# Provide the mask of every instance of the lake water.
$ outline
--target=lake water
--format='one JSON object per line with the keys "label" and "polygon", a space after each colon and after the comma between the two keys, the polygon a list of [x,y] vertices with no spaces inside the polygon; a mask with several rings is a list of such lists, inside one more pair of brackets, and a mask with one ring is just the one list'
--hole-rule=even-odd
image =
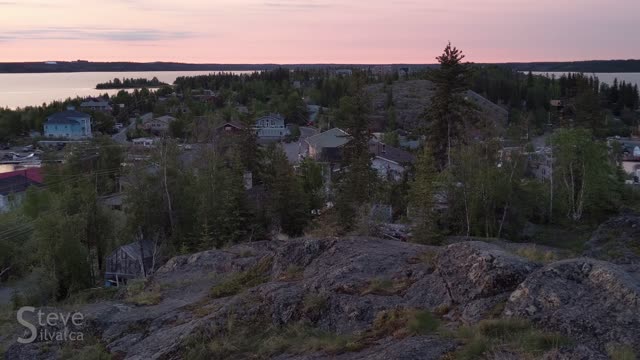
{"label": "lake water", "polygon": [[[595,75],[602,82],[612,86],[614,79],[617,78],[619,82],[624,81],[628,83],[637,84],[640,88],[640,73],[585,73],[585,75]],[[533,72],[533,74],[538,75],[546,75],[550,76],[555,75],[556,78],[558,78],[567,73],[563,72]]]}
{"label": "lake water", "polygon": [[[57,73],[0,74],[0,107],[6,107],[13,108],[39,105],[56,100],[63,100],[67,98],[94,96],[105,93],[114,94],[120,90],[96,90],[95,87],[98,83],[102,83],[115,78],[145,78],[149,79],[156,77],[161,81],[172,85],[177,77],[203,75],[218,72],[210,71],[166,71],[164,72],[93,72]],[[252,73],[252,71],[228,71],[235,74]]]}

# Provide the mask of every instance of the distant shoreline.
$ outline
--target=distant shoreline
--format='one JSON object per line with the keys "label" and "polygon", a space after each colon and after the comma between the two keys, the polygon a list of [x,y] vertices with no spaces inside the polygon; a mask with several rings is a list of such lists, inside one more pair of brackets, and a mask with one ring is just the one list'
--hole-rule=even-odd
{"label": "distant shoreline", "polygon": [[[380,66],[391,67],[396,69],[407,68],[415,70],[436,67],[432,64],[296,64],[198,64],[163,62],[142,63],[128,62],[91,62],[85,61],[63,62],[52,61],[48,62],[22,62],[0,63],[0,74],[39,73],[65,73],[88,72],[140,72],[205,71],[217,72],[234,71],[258,71],[271,70],[281,67],[293,69],[318,69],[367,68]],[[549,72],[617,73],[640,73],[640,60],[592,60],[590,61],[556,62],[526,62],[492,63],[480,63],[476,65],[489,65],[506,66],[518,71]]]}

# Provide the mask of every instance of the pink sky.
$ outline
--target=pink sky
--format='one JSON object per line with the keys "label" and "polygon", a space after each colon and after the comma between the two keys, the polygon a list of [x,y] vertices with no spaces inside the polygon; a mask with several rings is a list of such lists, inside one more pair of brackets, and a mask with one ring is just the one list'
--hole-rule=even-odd
{"label": "pink sky", "polygon": [[209,63],[433,63],[448,40],[465,52],[471,62],[543,61],[640,58],[639,0],[179,0],[0,0],[0,62],[86,59],[94,61],[169,61]]}

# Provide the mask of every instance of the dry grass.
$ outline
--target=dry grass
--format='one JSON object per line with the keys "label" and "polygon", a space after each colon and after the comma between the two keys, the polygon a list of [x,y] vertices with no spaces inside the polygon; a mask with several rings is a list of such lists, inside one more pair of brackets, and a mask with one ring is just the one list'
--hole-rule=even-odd
{"label": "dry grass", "polygon": [[636,360],[637,356],[635,352],[631,346],[625,344],[609,343],[606,347],[607,353],[611,360]]}
{"label": "dry grass", "polygon": [[528,246],[516,250],[516,254],[533,262],[539,263],[546,264],[559,260],[559,257],[554,252],[546,250],[541,249],[535,246]]}
{"label": "dry grass", "polygon": [[398,294],[407,289],[411,284],[408,280],[394,280],[379,278],[377,278],[370,281],[368,285],[360,294],[362,296],[370,294],[385,296],[393,295]]}
{"label": "dry grass", "polygon": [[131,303],[142,306],[157,305],[162,301],[162,295],[159,286],[153,285],[148,285],[145,280],[131,280],[127,286],[126,291],[125,301]]}
{"label": "dry grass", "polygon": [[232,274],[210,290],[210,297],[216,299],[235,295],[245,290],[267,282],[270,278],[270,271],[272,263],[272,258],[263,258],[254,266],[248,270]]}
{"label": "dry grass", "polygon": [[537,359],[544,353],[570,344],[569,340],[558,334],[552,333],[546,333],[534,328],[529,321],[518,319],[494,319],[492,320],[484,320],[472,327],[461,327],[455,336],[463,342],[464,346],[453,354],[454,358],[463,360],[481,358],[493,353],[504,351],[516,354],[523,359]]}

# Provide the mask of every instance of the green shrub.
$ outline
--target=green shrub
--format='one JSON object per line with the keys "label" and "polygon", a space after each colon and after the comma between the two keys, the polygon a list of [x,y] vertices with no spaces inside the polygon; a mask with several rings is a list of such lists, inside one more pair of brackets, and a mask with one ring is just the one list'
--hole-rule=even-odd
{"label": "green shrub", "polygon": [[435,332],[440,326],[440,321],[428,311],[417,311],[409,318],[408,323],[408,328],[411,333],[415,335],[423,335]]}

